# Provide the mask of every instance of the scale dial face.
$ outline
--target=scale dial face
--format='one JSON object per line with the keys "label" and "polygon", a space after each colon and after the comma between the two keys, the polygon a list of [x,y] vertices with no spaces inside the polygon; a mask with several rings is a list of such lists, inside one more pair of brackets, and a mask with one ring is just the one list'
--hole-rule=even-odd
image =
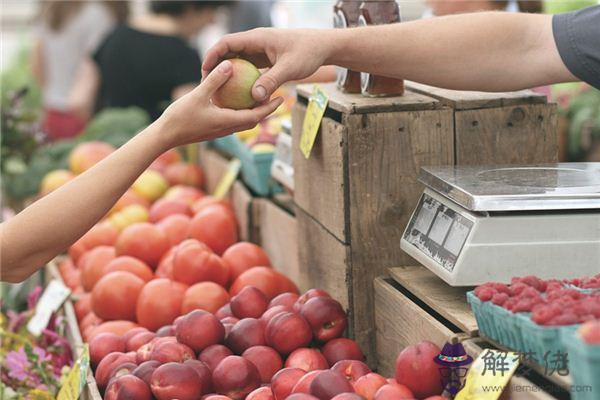
{"label": "scale dial face", "polygon": [[[334,14],[334,18],[333,22],[334,28],[339,28],[343,29],[349,27],[347,22],[346,17],[343,12],[340,10]],[[347,68],[337,67],[336,65],[337,83],[339,87],[343,86],[347,76],[348,72]]]}
{"label": "scale dial face", "polygon": [[436,199],[424,192],[405,232],[403,238],[448,271],[452,272],[470,233],[475,223],[463,215],[448,207]]}

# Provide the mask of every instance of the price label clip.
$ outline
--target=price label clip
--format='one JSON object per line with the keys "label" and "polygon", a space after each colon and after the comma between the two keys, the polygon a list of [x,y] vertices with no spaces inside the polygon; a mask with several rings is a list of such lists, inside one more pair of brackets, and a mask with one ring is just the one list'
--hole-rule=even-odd
{"label": "price label clip", "polygon": [[56,400],[78,400],[86,383],[86,378],[88,373],[90,361],[88,344],[85,344],[78,359],[76,360],[68,374],[57,396]]}
{"label": "price label clip", "polygon": [[305,158],[308,159],[312,150],[324,114],[329,100],[327,94],[321,90],[322,89],[316,84],[310,97],[303,123],[300,144],[300,148]]}
{"label": "price label clip", "polygon": [[219,182],[214,191],[213,196],[216,198],[221,199],[225,197],[229,191],[231,187],[235,181],[240,171],[241,167],[241,162],[238,158],[234,158],[229,162],[227,170]]}

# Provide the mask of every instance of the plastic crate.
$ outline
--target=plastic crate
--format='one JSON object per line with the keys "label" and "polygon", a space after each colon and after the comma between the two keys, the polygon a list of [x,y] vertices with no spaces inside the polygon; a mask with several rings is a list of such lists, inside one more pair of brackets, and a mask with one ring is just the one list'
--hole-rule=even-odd
{"label": "plastic crate", "polygon": [[274,153],[254,153],[239,139],[234,134],[211,141],[212,146],[228,155],[238,158],[241,162],[241,178],[251,190],[260,196],[267,196],[282,191],[281,187],[271,178],[271,166],[274,157]]}
{"label": "plastic crate", "polygon": [[[597,400],[600,396],[600,345],[589,345],[582,341],[576,334],[576,328],[564,329],[561,336],[564,345],[567,349],[569,362],[569,368],[571,376],[573,380],[574,389],[571,393],[572,400]],[[591,386],[591,390],[586,388]]]}
{"label": "plastic crate", "polygon": [[566,352],[567,350],[562,339],[562,332],[576,329],[579,325],[559,327],[548,327],[539,325],[530,319],[530,313],[513,313],[488,301],[483,303],[472,291],[467,293],[467,299],[475,315],[480,333],[507,348],[520,352],[533,354],[538,360],[543,359],[547,353]]}

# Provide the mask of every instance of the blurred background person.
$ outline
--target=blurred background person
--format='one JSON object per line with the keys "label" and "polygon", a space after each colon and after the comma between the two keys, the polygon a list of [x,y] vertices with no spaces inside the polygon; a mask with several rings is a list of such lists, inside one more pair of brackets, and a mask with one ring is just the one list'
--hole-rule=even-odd
{"label": "blurred background person", "polygon": [[429,8],[424,12],[424,17],[441,16],[463,13],[487,11],[503,11],[539,13],[543,10],[543,2],[535,0],[516,1],[516,0],[436,0],[426,0],[426,3]]}
{"label": "blurred background person", "polygon": [[49,0],[42,2],[38,19],[39,24],[31,57],[31,67],[35,78],[42,89],[44,112],[43,128],[46,133],[51,139],[73,137],[82,131],[86,122],[85,116],[79,115],[69,102],[69,94],[73,88],[76,74],[84,59],[95,51],[98,45],[117,22],[127,16],[126,2],[96,1],[57,1]]}
{"label": "blurred background person", "polygon": [[111,32],[91,58],[85,62],[79,74],[77,90],[72,93],[72,99],[82,113],[90,114],[105,108],[137,106],[145,110],[153,120],[157,118],[170,102],[189,92],[201,79],[201,62],[198,51],[189,44],[207,26],[214,22],[218,7],[234,5],[229,1],[197,1],[149,1],[150,12],[130,19],[127,23],[119,25]]}
{"label": "blurred background person", "polygon": [[232,8],[230,14],[228,26],[229,33],[239,32],[261,27],[272,27],[271,13],[275,0],[242,0],[237,2]]}

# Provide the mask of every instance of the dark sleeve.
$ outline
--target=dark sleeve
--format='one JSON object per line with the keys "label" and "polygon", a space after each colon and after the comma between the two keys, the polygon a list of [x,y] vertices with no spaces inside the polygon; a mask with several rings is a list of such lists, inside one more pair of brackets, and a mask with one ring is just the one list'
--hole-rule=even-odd
{"label": "dark sleeve", "polygon": [[572,74],[583,81],[599,89],[600,89],[600,5],[594,6],[570,13],[558,14],[553,17],[553,34],[560,55],[563,61]]}
{"label": "dark sleeve", "polygon": [[174,65],[172,70],[173,78],[173,86],[175,87],[191,83],[199,83],[201,79],[201,61],[197,52],[191,48],[185,46],[180,52],[180,57],[177,56],[178,60]]}

